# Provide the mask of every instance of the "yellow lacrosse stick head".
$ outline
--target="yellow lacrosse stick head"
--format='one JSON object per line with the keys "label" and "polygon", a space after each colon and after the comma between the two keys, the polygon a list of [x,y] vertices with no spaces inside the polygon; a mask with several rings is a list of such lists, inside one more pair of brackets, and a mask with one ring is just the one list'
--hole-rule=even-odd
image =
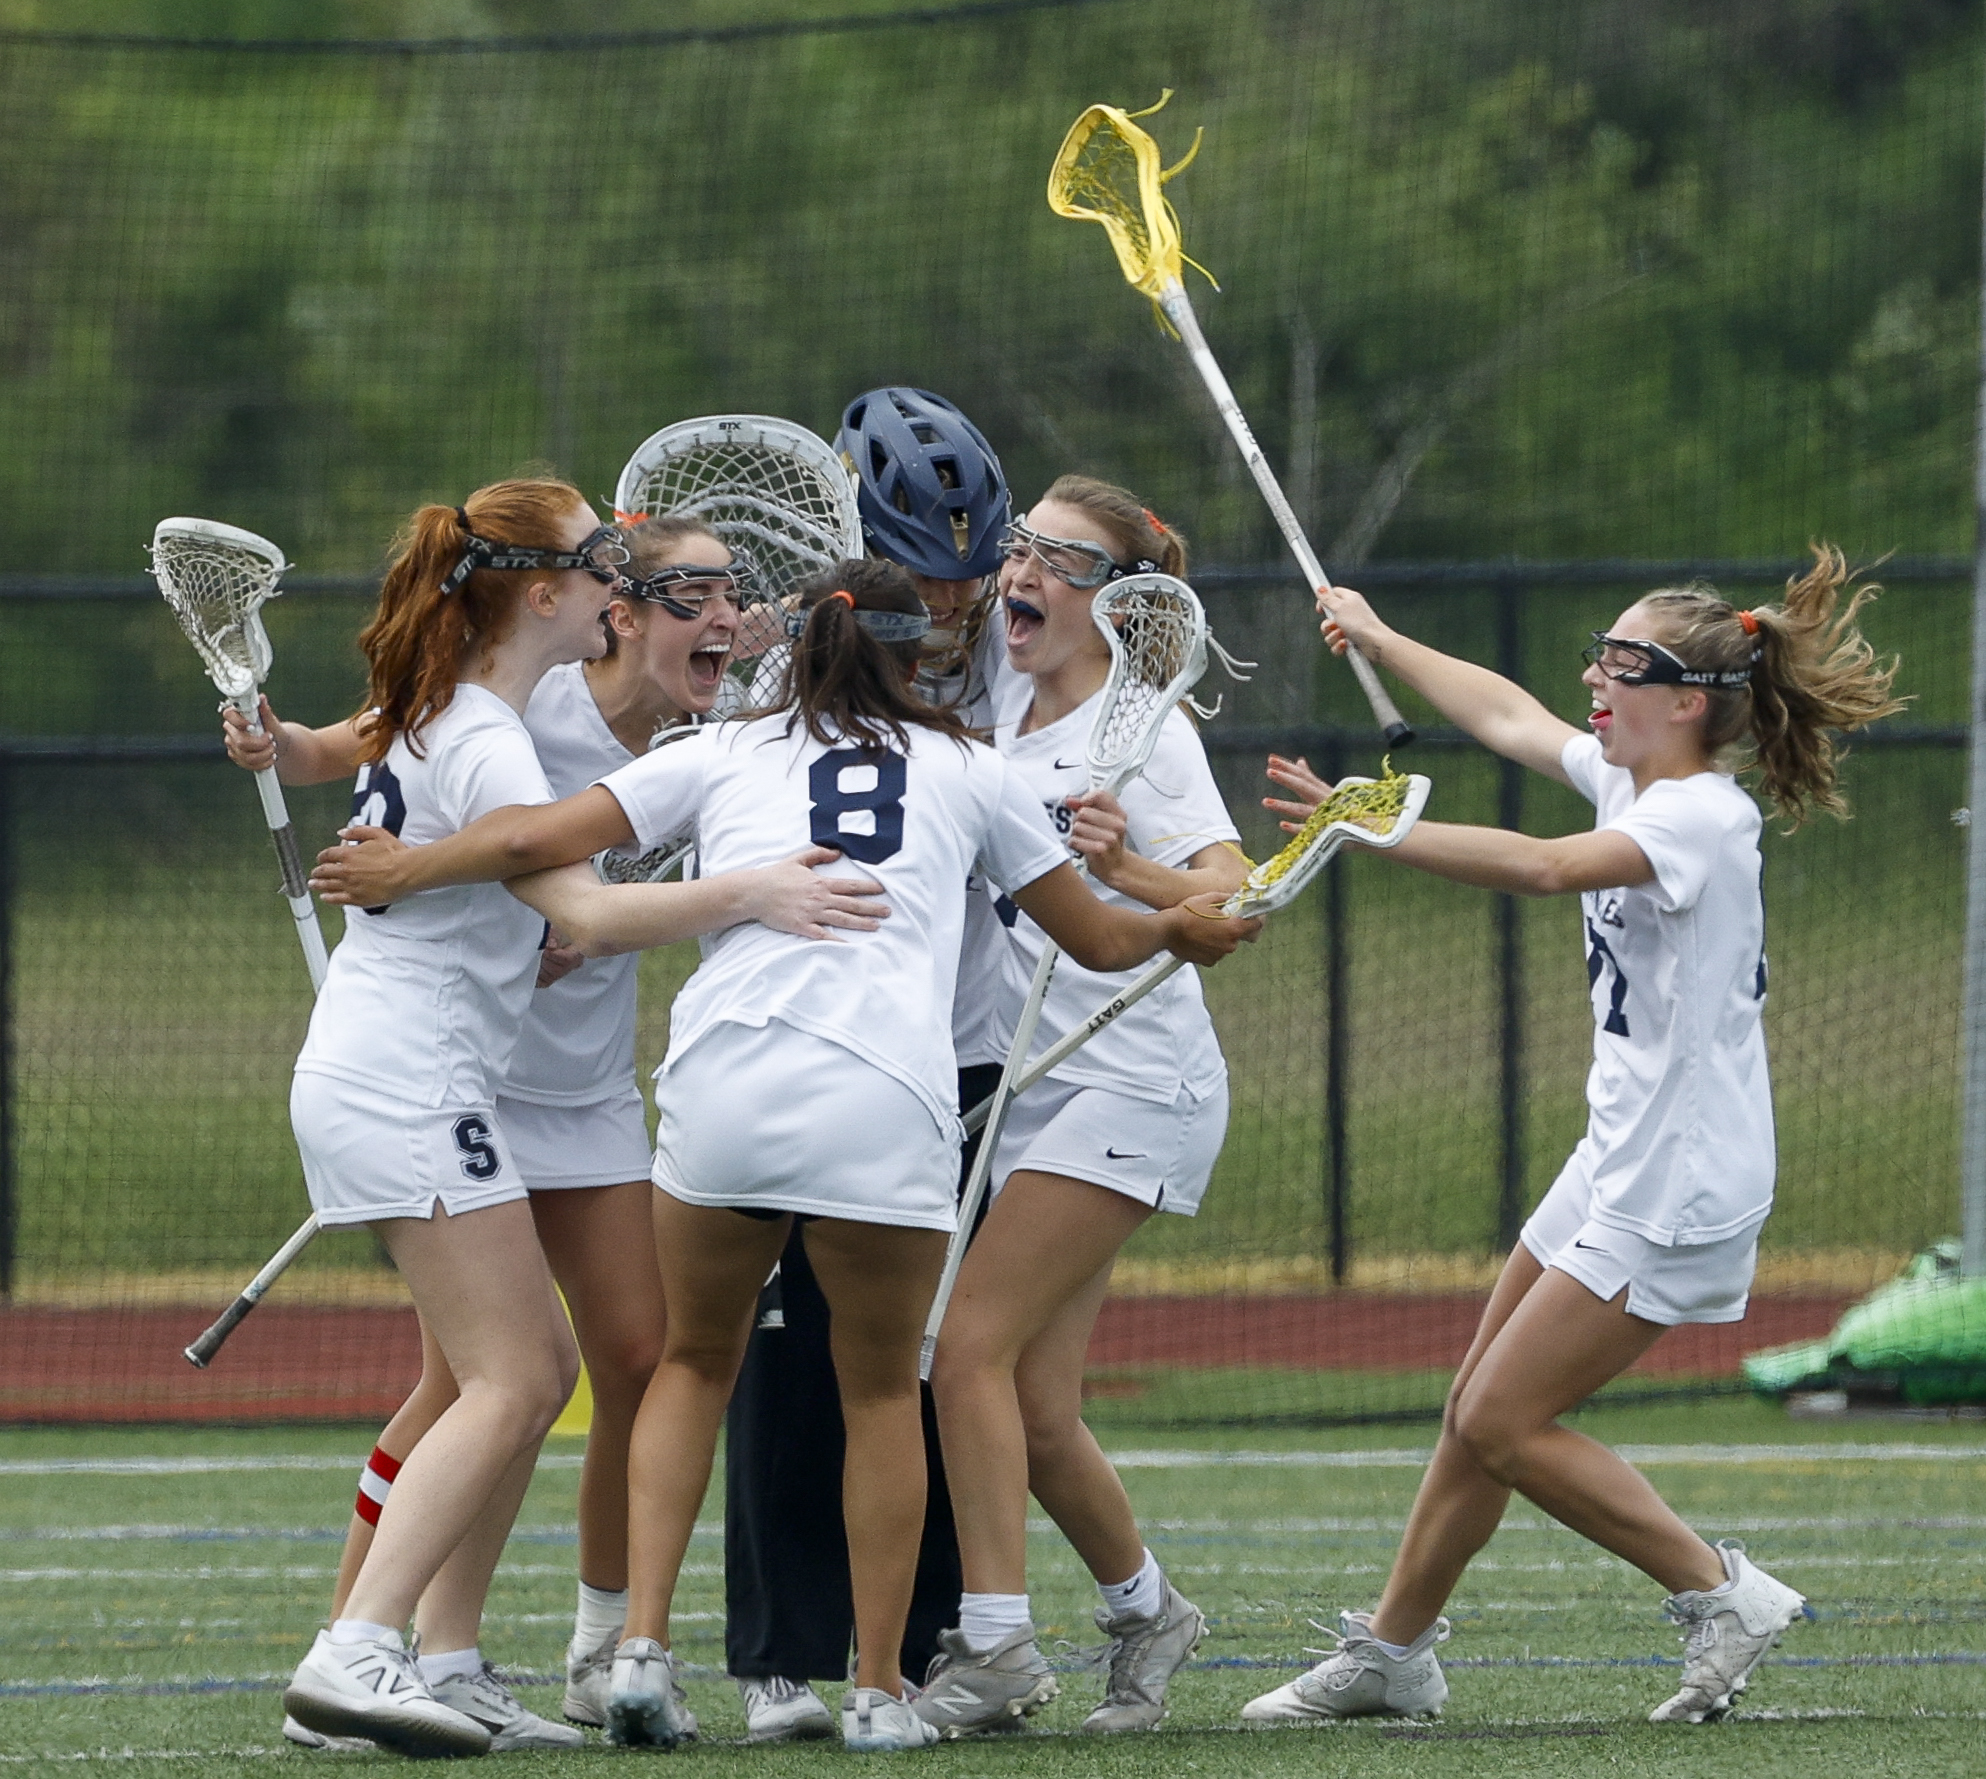
{"label": "yellow lacrosse stick head", "polygon": [[1157,303],[1164,288],[1181,282],[1183,265],[1191,265],[1214,283],[1211,273],[1184,254],[1177,215],[1163,188],[1196,157],[1203,132],[1197,131],[1190,151],[1171,168],[1163,168],[1157,143],[1134,119],[1151,115],[1168,102],[1173,89],[1165,89],[1156,104],[1137,113],[1102,104],[1087,107],[1068,132],[1051,167],[1047,192],[1050,208],[1059,216],[1102,224],[1127,282]]}

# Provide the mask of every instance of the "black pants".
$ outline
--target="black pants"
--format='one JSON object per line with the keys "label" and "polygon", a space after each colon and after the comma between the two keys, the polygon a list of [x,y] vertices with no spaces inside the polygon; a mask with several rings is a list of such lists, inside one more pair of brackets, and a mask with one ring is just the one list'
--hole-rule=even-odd
{"label": "black pants", "polygon": [[[846,1677],[853,1629],[853,1609],[841,1498],[845,1438],[829,1344],[829,1312],[795,1225],[776,1277],[767,1288],[727,1414],[725,1531],[728,1671],[735,1676],[836,1680]],[[937,1633],[956,1624],[962,1576],[930,1391],[923,1387],[924,1452],[928,1492],[921,1548],[901,1658],[903,1674],[919,1681],[937,1650]],[[994,1090],[1000,1069],[988,1065],[959,1071],[960,1105],[967,1109]],[[961,1178],[970,1165],[976,1142],[969,1140],[961,1161]]]}

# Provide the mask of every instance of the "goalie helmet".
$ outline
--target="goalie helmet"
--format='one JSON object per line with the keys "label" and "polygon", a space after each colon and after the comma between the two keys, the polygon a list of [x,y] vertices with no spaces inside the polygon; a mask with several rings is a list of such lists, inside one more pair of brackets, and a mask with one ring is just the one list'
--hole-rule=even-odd
{"label": "goalie helmet", "polygon": [[891,385],[861,394],[846,408],[836,446],[856,479],[864,538],[872,551],[916,573],[944,580],[972,580],[991,574],[1000,565],[1000,545],[1010,514],[1010,496],[1000,463],[982,434],[953,403],[927,391]]}

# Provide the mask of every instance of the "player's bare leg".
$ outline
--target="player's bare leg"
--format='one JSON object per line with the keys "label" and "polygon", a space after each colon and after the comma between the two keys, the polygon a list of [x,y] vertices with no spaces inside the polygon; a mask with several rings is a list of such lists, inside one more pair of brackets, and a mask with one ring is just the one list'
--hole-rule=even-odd
{"label": "player's bare leg", "polygon": [[921,1452],[923,1438],[919,1354],[923,1326],[944,1260],[946,1237],[938,1231],[824,1219],[804,1227],[807,1255],[831,1309],[831,1345],[846,1434],[843,1499],[857,1648],[856,1686],[901,1696],[900,1654],[914,1586],[926,1501],[926,1468],[922,1462],[904,1462],[904,1454]]}

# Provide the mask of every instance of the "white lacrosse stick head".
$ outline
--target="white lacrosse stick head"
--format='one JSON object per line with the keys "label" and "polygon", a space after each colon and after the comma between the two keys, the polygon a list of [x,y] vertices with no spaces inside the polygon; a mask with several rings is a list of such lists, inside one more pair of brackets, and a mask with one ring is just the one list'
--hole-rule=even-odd
{"label": "white lacrosse stick head", "polygon": [[[1349,776],[1339,780],[1333,794],[1280,852],[1251,870],[1240,889],[1225,903],[1225,912],[1234,915],[1256,916],[1274,912],[1290,904],[1347,843],[1383,850],[1396,846],[1412,831],[1424,808],[1432,785],[1427,777],[1414,773],[1402,779],[1378,780]],[[1329,819],[1332,803],[1341,798],[1354,805],[1362,788],[1389,790],[1398,785],[1397,807],[1383,807]]]}
{"label": "white lacrosse stick head", "polygon": [[622,470],[615,496],[616,511],[629,516],[683,515],[703,519],[734,550],[742,551],[759,568],[765,593],[782,600],[803,579],[842,560],[865,555],[853,477],[829,443],[794,422],[762,415],[720,415],[684,420],[658,431],[640,445]]}
{"label": "white lacrosse stick head", "polygon": [[279,593],[278,581],[289,565],[276,545],[256,534],[223,523],[191,517],[173,517],[159,522],[151,544],[152,572],[163,595],[218,690],[229,700],[251,700],[270,669],[273,654],[258,612],[261,605]]}
{"label": "white lacrosse stick head", "polygon": [[1167,715],[1185,698],[1206,670],[1208,631],[1202,604],[1191,588],[1173,576],[1152,572],[1125,576],[1102,587],[1091,604],[1092,618],[1111,651],[1111,666],[1085,751],[1092,788],[1116,791],[1138,775],[1150,758]]}

